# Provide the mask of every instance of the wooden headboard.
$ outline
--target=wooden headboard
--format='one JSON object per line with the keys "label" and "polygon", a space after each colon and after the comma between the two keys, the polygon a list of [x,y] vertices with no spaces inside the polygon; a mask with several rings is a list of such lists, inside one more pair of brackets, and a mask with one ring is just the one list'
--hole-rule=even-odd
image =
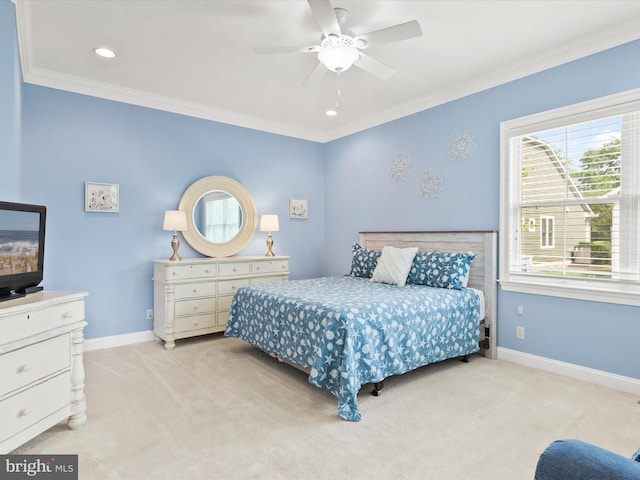
{"label": "wooden headboard", "polygon": [[480,338],[486,346],[483,350],[486,357],[496,359],[496,351],[497,269],[497,233],[493,231],[445,231],[433,232],[423,231],[421,232],[359,232],[359,244],[368,249],[381,249],[386,245],[398,247],[418,247],[420,251],[426,251],[437,250],[447,252],[475,252],[476,256],[471,266],[468,286],[483,291],[485,298],[485,319],[480,332]]}

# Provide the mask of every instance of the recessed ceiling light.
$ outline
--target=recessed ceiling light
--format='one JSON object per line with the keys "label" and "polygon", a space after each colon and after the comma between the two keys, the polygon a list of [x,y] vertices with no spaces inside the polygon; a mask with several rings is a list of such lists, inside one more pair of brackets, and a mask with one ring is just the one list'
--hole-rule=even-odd
{"label": "recessed ceiling light", "polygon": [[326,109],[325,115],[330,117],[337,116],[338,113],[337,110],[333,109],[328,109],[327,111]]}
{"label": "recessed ceiling light", "polygon": [[94,49],[94,52],[98,55],[105,58],[114,58],[116,55],[114,51],[108,48],[104,47],[99,47]]}

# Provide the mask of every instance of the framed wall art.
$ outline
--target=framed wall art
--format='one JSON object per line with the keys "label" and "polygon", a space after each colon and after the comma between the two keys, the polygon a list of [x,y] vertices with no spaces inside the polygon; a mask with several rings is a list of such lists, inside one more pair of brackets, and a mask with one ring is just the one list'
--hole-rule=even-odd
{"label": "framed wall art", "polygon": [[85,182],[85,211],[94,212],[101,212],[114,213],[119,212],[119,185],[110,183],[89,182]]}
{"label": "framed wall art", "polygon": [[304,198],[294,197],[290,197],[290,218],[304,219],[308,218],[308,199]]}

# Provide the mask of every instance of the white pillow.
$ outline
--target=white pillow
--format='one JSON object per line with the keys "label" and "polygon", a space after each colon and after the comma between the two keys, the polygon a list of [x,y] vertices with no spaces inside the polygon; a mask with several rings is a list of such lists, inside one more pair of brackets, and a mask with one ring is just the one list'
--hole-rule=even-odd
{"label": "white pillow", "polygon": [[392,284],[402,287],[406,284],[407,277],[412,265],[413,260],[418,250],[418,247],[400,248],[389,246],[384,246],[376,267],[373,273],[371,281],[381,283]]}

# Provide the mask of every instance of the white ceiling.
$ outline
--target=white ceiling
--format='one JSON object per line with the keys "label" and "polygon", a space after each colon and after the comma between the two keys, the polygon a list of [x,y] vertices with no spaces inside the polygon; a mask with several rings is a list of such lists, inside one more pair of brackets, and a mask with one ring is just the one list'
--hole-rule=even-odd
{"label": "white ceiling", "polygon": [[[253,47],[268,46],[317,45],[322,32],[306,0],[15,0],[23,77],[27,82],[320,142],[329,141],[596,52],[640,38],[640,1],[516,0],[483,1],[393,0],[332,0],[333,6],[350,10],[349,28],[357,35],[416,19],[420,24],[424,36],[366,49],[367,54],[394,68],[398,73],[384,81],[354,66],[341,75],[340,115],[329,119],[323,112],[336,101],[336,74],[329,72],[317,82],[303,82],[319,62],[312,52],[257,56]],[[108,46],[116,51],[117,57],[109,61],[92,53],[96,46]]]}

